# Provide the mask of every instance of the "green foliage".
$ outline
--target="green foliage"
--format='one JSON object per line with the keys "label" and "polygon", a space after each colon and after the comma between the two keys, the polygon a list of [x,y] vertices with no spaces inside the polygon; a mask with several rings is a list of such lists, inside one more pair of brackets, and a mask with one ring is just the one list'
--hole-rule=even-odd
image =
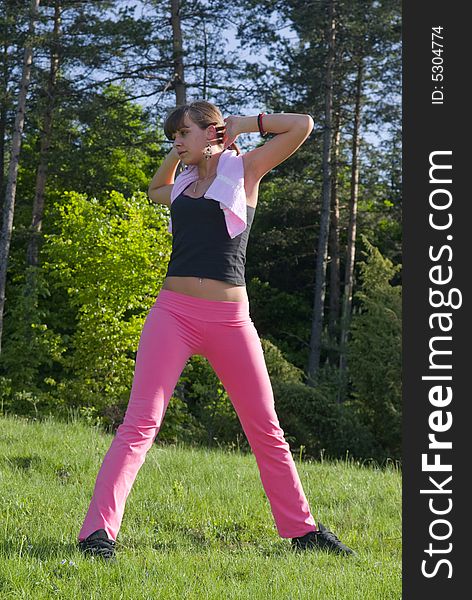
{"label": "green foliage", "polygon": [[108,404],[127,400],[132,379],[136,349],[145,317],[156,296],[167,266],[169,249],[166,215],[163,208],[153,206],[143,192],[127,200],[122,194],[112,191],[104,201],[71,192],[65,194],[62,203],[56,203],[50,216],[58,233],[46,235],[46,242],[43,248],[44,268],[56,293],[67,293],[69,305],[76,310],[76,326],[71,336],[68,352],[59,360],[65,372],[56,386],[57,397],[67,406],[85,405],[102,408]]}
{"label": "green foliage", "polygon": [[[299,294],[310,300],[312,295],[307,285],[313,278],[313,249],[318,231],[319,216],[318,197],[322,182],[319,174],[321,169],[317,155],[308,154],[305,161],[303,157],[291,164],[284,163],[265,177],[261,185],[257,210],[248,244],[246,273],[248,281],[256,277],[289,295]],[[309,152],[304,144],[297,153]],[[307,140],[306,145],[312,150],[311,141]],[[278,173],[283,168],[283,174]]]}
{"label": "green foliage", "polygon": [[351,327],[351,337],[348,350],[348,363],[355,401],[365,421],[378,440],[389,454],[394,457],[400,456],[401,448],[401,400],[402,396],[401,375],[401,353],[402,315],[401,286],[391,286],[390,281],[401,266],[394,266],[390,260],[383,257],[377,248],[370,244],[366,237],[361,236],[366,248],[366,261],[360,263],[361,281],[360,290],[354,295],[360,304],[360,311],[353,316]]}
{"label": "green foliage", "polygon": [[302,382],[304,375],[303,370],[295,366],[285,358],[282,351],[273,343],[269,340],[261,338],[261,344],[263,349],[265,361],[269,375],[271,379],[280,379],[287,383],[298,383]]}
{"label": "green foliage", "polygon": [[189,411],[186,403],[174,393],[171,399],[168,406],[163,423],[157,437],[157,443],[186,443],[193,444],[202,437],[203,426],[197,420]]}
{"label": "green foliage", "polygon": [[79,127],[70,124],[75,137],[74,162],[68,161],[68,169],[72,167],[71,178],[66,189],[73,189],[96,195],[96,190],[116,190],[128,197],[133,195],[136,190],[147,190],[151,173],[155,168],[155,158],[160,146],[156,142],[157,134],[145,117],[145,112],[142,106],[128,100],[128,93],[123,87],[108,84],[100,95],[91,97],[89,101],[81,106],[79,116],[83,124]]}
{"label": "green foliage", "polygon": [[310,332],[306,325],[311,315],[310,305],[300,293],[290,292],[275,288],[266,281],[261,281],[260,277],[253,277],[248,283],[248,293],[251,303],[251,312],[261,337],[270,341],[282,352],[288,362],[300,369],[305,367]]}
{"label": "green foliage", "polygon": [[[235,410],[229,397],[224,387],[206,358],[200,355],[194,355],[188,361],[179,380],[176,393],[183,397],[191,414],[199,425],[200,429],[193,427],[193,441],[210,446],[216,444],[223,447],[227,446],[250,450],[249,446]],[[269,375],[271,380],[278,378],[290,384],[300,382],[304,373],[285,359],[282,353],[271,341],[261,338],[261,342]]]}
{"label": "green foliage", "polygon": [[216,444],[220,446],[232,445],[236,441],[247,447],[241,426],[228,394],[206,358],[200,355],[194,355],[188,361],[183,371],[179,382],[182,387],[182,393],[188,406],[188,410],[199,424],[200,430],[195,432],[194,441],[210,446]]}
{"label": "green foliage", "polygon": [[373,458],[380,461],[386,458],[376,444],[374,438],[370,432],[362,423],[354,407],[347,403],[339,404],[335,399],[315,388],[299,383],[288,383],[280,379],[275,379],[272,383],[279,420],[287,440],[290,444],[292,450],[303,447],[307,457],[318,459],[324,455],[334,458],[340,458],[345,457],[347,453],[355,458]]}
{"label": "green foliage", "polygon": [[[330,393],[329,387],[320,390],[306,386],[303,382],[303,371],[286,360],[279,348],[269,340],[261,338],[265,360],[273,388],[276,407],[280,422],[293,451],[303,446],[307,457],[318,458],[322,455],[343,459],[348,452],[351,456],[365,459],[372,458],[382,462],[386,457],[376,443],[372,434],[359,418],[356,407],[348,403],[338,404]],[[249,445],[228,395],[206,358],[195,354],[190,358],[180,378],[177,394],[184,399],[190,413],[194,419],[193,436],[185,439],[207,446],[236,447],[241,450],[250,451]]]}
{"label": "green foliage", "polygon": [[[129,100],[129,94],[122,85],[107,84],[101,91],[83,96],[79,105],[67,105],[67,98],[62,98],[56,112],[49,153],[46,206],[50,203],[50,196],[72,190],[102,199],[109,191],[115,190],[130,198],[136,191],[146,191],[151,177],[157,166],[159,154],[162,150],[157,129],[142,106]],[[25,219],[31,220],[31,206],[24,200],[31,198],[31,189],[34,191],[41,131],[41,120],[37,113],[33,98],[33,105],[29,107],[33,113],[25,129],[25,139],[22,145],[22,158],[18,180],[18,190],[17,199],[20,209],[24,207],[26,211]]]}
{"label": "green foliage", "polygon": [[54,405],[55,401],[50,394],[50,385],[55,381],[50,377],[51,368],[55,361],[59,361],[66,348],[60,335],[49,328],[46,319],[47,315],[42,306],[42,298],[49,296],[49,290],[42,269],[35,267],[28,267],[24,273],[25,281],[19,281],[12,292],[9,304],[10,308],[8,316],[0,362],[1,370],[9,376],[3,380],[9,384],[2,387],[2,410],[15,410],[23,414],[32,411],[37,414],[44,405]]}

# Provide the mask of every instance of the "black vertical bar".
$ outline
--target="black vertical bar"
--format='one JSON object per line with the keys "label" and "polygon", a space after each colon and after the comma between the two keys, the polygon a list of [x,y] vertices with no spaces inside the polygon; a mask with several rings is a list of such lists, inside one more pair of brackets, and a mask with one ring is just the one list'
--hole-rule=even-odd
{"label": "black vertical bar", "polygon": [[[470,83],[471,30],[467,2],[403,1],[403,184],[404,188],[403,257],[404,310],[403,333],[403,475],[403,599],[467,598],[471,593],[466,581],[469,559],[469,512],[471,505],[471,493],[469,489],[472,431],[471,407],[472,397],[467,379],[468,370],[472,373],[469,337],[472,333],[469,294],[472,229],[471,214],[472,195],[468,179],[472,172],[471,129],[471,110],[466,91]],[[430,173],[431,162],[452,168],[437,168]],[[453,352],[434,355],[434,350]],[[421,455],[426,455],[424,466]]]}

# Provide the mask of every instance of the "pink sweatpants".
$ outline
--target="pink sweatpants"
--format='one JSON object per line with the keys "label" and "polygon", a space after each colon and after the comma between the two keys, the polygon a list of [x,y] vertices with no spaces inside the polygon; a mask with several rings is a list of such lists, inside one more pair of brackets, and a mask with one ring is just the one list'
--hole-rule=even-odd
{"label": "pink sweatpants", "polygon": [[255,457],[264,489],[269,501],[279,536],[286,538],[298,537],[317,529],[303,490],[289,446],[285,439],[275,410],[273,393],[259,336],[250,316],[248,301],[235,302],[210,300],[162,289],[145,321],[139,343],[130,398],[123,422],[118,428],[98,473],[91,502],[78,538],[83,540],[96,530],[104,528],[111,539],[116,540],[121,524],[128,495],[140,468],[161,427],[168,404],[187,360],[195,353],[206,357],[226,390],[234,407]]}

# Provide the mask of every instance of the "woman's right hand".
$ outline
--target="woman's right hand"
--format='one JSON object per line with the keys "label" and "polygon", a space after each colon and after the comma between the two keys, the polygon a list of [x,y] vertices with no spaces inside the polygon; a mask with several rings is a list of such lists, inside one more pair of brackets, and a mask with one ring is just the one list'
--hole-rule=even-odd
{"label": "woman's right hand", "polygon": [[242,132],[238,126],[240,121],[241,117],[236,115],[231,115],[223,119],[225,123],[223,141],[224,151],[235,142],[237,138]]}

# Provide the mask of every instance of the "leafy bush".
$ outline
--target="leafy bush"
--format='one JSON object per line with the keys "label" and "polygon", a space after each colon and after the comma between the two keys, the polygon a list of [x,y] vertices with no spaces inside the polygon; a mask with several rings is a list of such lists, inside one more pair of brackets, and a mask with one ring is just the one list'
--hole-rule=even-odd
{"label": "leafy bush", "polygon": [[317,459],[324,455],[334,458],[343,458],[348,453],[355,458],[383,458],[380,453],[370,432],[362,423],[352,406],[346,403],[340,404],[333,399],[316,389],[301,383],[288,383],[278,379],[272,382],[277,413],[286,438],[290,444],[292,452],[304,445],[306,456]]}
{"label": "leafy bush", "polygon": [[[250,448],[236,412],[226,391],[207,359],[200,355],[194,355],[188,361],[179,380],[176,392],[186,403],[188,410],[200,427],[200,431],[194,430],[195,436],[194,441],[209,446],[215,445],[237,447],[248,452]],[[270,378],[280,378],[287,382],[299,382],[303,375],[302,371],[288,362],[283,356],[281,352],[271,341],[261,338],[266,363]]]}
{"label": "leafy bush", "polygon": [[146,195],[141,193],[129,199],[116,192],[110,192],[108,198],[100,201],[73,192],[65,194],[62,203],[55,203],[52,215],[58,233],[47,235],[43,250],[44,268],[56,294],[67,293],[69,305],[76,311],[76,322],[66,353],[59,359],[64,372],[56,388],[56,394],[66,406],[93,406],[102,410],[108,405],[127,401],[132,381],[137,347],[144,320],[158,292],[160,281],[164,278],[169,252],[169,238],[166,215],[150,203]]}
{"label": "leafy bush", "polygon": [[206,358],[200,355],[194,355],[188,361],[183,371],[179,381],[180,390],[177,392],[187,405],[189,413],[193,416],[200,426],[200,430],[195,432],[194,441],[202,445],[211,446],[215,444],[222,446],[233,445],[236,441],[247,447],[241,425],[226,390]]}
{"label": "leafy bush", "polygon": [[[355,407],[348,403],[338,404],[331,395],[307,386],[302,382],[303,372],[285,359],[282,353],[271,341],[261,338],[266,363],[272,385],[277,413],[286,438],[294,452],[303,445],[306,457],[319,458],[321,454],[342,459],[348,452],[352,457],[381,459],[385,458],[370,432],[360,419]],[[183,398],[190,412],[201,427],[201,431],[195,431],[194,441],[203,445],[236,446],[243,451],[250,451],[249,445],[228,395],[206,358],[196,354],[188,362],[179,381],[179,396]]]}
{"label": "leafy bush", "polygon": [[304,375],[303,370],[297,367],[287,360],[278,346],[277,346],[268,339],[261,338],[261,344],[263,349],[265,361],[269,375],[272,380],[277,378],[289,383],[289,382],[298,383],[303,381]]}
{"label": "leafy bush", "polygon": [[0,357],[0,370],[8,376],[9,385],[1,391],[4,410],[13,411],[23,414],[39,414],[47,408],[56,405],[56,400],[51,394],[51,386],[54,382],[51,372],[54,363],[60,360],[66,348],[61,335],[53,331],[47,324],[47,315],[42,302],[50,293],[41,268],[29,267],[25,270],[24,279],[19,279],[9,289],[9,309],[4,332],[2,351]]}
{"label": "leafy bush", "polygon": [[287,361],[301,369],[305,368],[307,349],[309,345],[310,331],[306,324],[311,317],[313,307],[303,297],[301,293],[287,292],[276,288],[266,281],[261,281],[258,276],[253,276],[248,282],[247,288],[251,303],[251,313],[261,337],[274,343],[284,355]]}

